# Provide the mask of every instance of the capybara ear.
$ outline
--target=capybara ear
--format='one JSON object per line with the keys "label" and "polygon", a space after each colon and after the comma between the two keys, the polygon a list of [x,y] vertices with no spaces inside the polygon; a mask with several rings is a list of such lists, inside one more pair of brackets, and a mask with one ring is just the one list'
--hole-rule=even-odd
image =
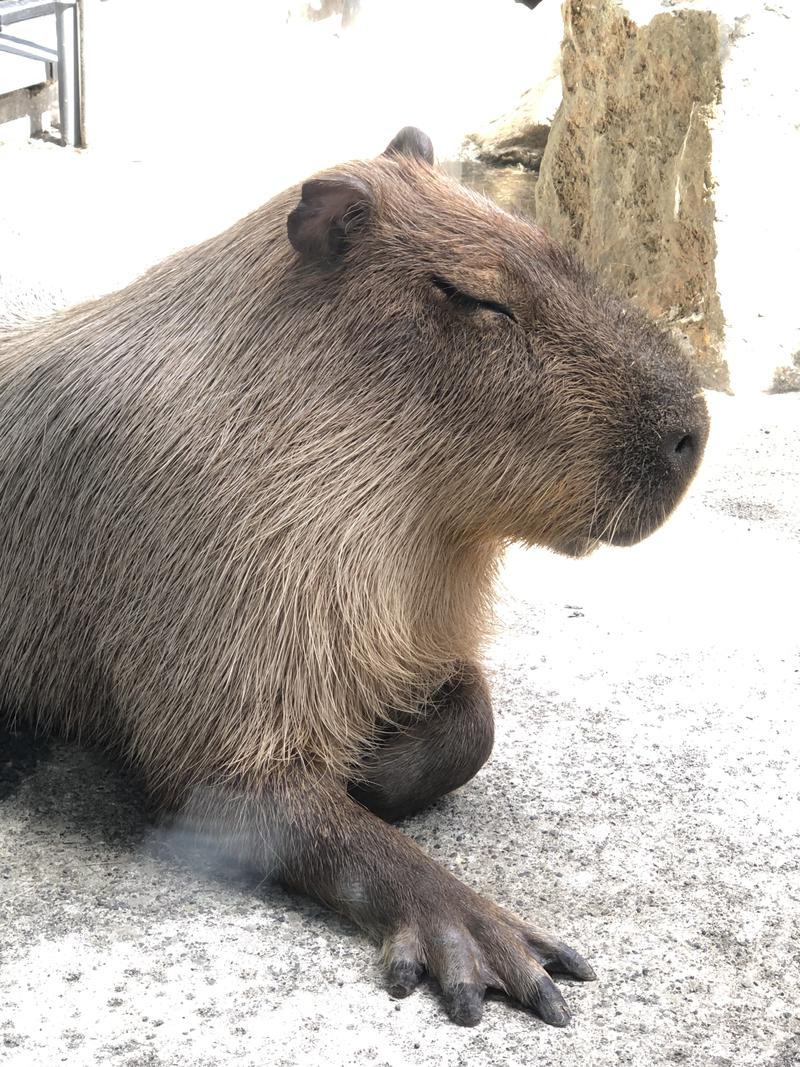
{"label": "capybara ear", "polygon": [[353,176],[311,179],[303,184],[300,202],[288,216],[287,229],[289,239],[295,250],[308,259],[333,261],[339,258],[352,238],[368,222],[375,205],[374,197],[366,184]]}
{"label": "capybara ear", "polygon": [[434,150],[430,138],[421,130],[412,126],[407,126],[400,130],[387,147],[383,154],[388,155],[398,154],[416,158],[432,166],[434,161]]}

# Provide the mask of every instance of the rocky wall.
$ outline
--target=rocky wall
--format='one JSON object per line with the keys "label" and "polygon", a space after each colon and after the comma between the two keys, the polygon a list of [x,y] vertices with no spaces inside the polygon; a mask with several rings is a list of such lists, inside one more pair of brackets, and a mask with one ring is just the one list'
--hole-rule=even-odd
{"label": "rocky wall", "polygon": [[552,126],[536,192],[536,219],[557,238],[576,249],[606,282],[685,334],[696,352],[707,386],[728,387],[728,372],[722,355],[723,321],[715,275],[716,253],[710,127],[721,86],[721,28],[714,12],[695,10],[666,10],[639,26],[617,0],[565,0],[562,57],[563,99]]}

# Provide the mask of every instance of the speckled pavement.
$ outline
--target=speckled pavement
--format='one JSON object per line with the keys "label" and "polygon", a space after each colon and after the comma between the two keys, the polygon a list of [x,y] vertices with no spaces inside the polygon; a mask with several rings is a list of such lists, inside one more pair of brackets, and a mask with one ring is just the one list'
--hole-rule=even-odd
{"label": "speckled pavement", "polygon": [[11,1067],[112,1065],[116,1067],[261,1067],[434,1064],[681,1065],[693,1067],[789,1067],[800,1062],[800,775],[798,765],[800,534],[800,395],[758,397],[748,401],[713,395],[713,433],[704,469],[684,505],[661,532],[633,549],[603,549],[587,561],[566,561],[543,551],[510,551],[497,636],[488,653],[498,724],[495,755],[475,780],[403,827],[437,859],[485,894],[557,931],[592,961],[600,981],[563,987],[575,1018],[568,1030],[554,1030],[499,997],[491,1002],[478,1029],[460,1029],[447,1021],[432,984],[399,1002],[385,992],[375,949],[347,923],[308,901],[259,884],[253,873],[223,869],[211,856],[188,857],[154,831],[135,781],[95,752],[27,737],[0,740],[0,1062]]}

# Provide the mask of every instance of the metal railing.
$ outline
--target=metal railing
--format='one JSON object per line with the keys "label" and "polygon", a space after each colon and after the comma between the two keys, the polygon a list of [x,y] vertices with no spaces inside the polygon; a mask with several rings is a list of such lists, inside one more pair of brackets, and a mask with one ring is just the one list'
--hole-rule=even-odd
{"label": "metal railing", "polygon": [[[81,146],[81,100],[78,16],[78,0],[0,0],[0,51],[43,62],[48,65],[49,77],[55,69],[58,85],[60,130],[64,145]],[[9,26],[50,15],[56,19],[56,50],[47,48],[34,42],[5,33]]]}

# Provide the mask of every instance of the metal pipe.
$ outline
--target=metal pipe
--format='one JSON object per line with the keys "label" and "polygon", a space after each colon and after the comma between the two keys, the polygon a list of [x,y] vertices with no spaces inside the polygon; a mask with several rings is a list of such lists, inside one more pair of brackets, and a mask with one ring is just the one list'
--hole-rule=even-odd
{"label": "metal pipe", "polygon": [[76,0],[57,0],[55,7],[57,41],[59,110],[62,139],[65,145],[80,146],[80,76],[77,54],[78,33]]}
{"label": "metal pipe", "polygon": [[34,0],[0,0],[0,32],[5,27],[13,24],[53,14],[55,9],[56,0],[43,0],[39,3]]}
{"label": "metal pipe", "polygon": [[58,52],[34,42],[4,34],[0,34],[0,51],[2,51],[29,59],[49,63],[56,59]]}

